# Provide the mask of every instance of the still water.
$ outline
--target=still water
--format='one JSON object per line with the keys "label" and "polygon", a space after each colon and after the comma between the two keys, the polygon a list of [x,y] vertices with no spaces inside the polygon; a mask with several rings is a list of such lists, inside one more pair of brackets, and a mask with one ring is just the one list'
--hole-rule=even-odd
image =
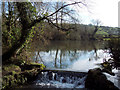
{"label": "still water", "polygon": [[45,64],[46,68],[51,69],[60,69],[64,70],[63,69],[67,70],[80,71],[86,72],[90,69],[97,67],[99,66],[95,64],[102,63],[104,58],[109,58],[110,56],[109,52],[107,51],[109,50],[104,49],[105,47],[105,42],[89,42],[85,41],[87,42],[65,41],[53,41],[55,42],[51,42],[50,45],[46,46],[41,50],[40,51],[37,49],[39,51],[35,51],[34,54],[33,60],[36,62]]}
{"label": "still water", "polygon": [[[109,50],[107,48],[107,42],[93,41],[51,41],[53,42],[48,42],[50,43],[46,45],[40,44],[34,44],[34,55],[31,59],[35,61],[33,62],[42,63],[46,66],[47,69],[58,70],[71,71],[82,72],[86,72],[90,69],[100,67],[100,65],[99,64],[103,62],[104,59],[107,59],[107,61],[110,57]],[[109,80],[110,80],[115,83],[116,86],[120,86],[119,83],[119,81],[117,75],[118,71],[116,70],[113,71],[116,73],[116,76],[113,76],[113,77],[106,74]],[[47,82],[39,82],[39,84],[37,84],[39,80],[35,82],[37,83],[35,84],[40,85],[47,86],[45,85],[50,84]],[[60,85],[61,85],[65,86],[66,85],[61,83],[63,82],[57,82],[58,87]],[[54,81],[54,85],[56,85],[56,81]],[[85,85],[81,86],[79,87],[85,87],[83,86]],[[46,83],[48,84],[45,84]]]}

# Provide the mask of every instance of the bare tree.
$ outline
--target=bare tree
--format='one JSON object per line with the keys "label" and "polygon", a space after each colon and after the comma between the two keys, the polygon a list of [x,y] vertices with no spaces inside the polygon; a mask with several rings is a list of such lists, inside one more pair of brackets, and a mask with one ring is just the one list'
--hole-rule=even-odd
{"label": "bare tree", "polygon": [[[80,21],[78,21],[77,17],[75,17],[76,12],[75,12],[76,11],[68,7],[64,7],[66,5],[66,2],[57,2],[53,4],[53,7],[51,9],[55,11],[59,10],[59,12],[57,12],[52,17],[50,16],[52,18],[49,18],[49,20],[48,20],[52,25],[56,26],[58,28],[58,30],[63,30],[64,31],[70,30],[74,28],[70,28],[70,27],[65,28],[66,27],[65,24],[67,22],[68,24],[69,22],[73,22],[75,23]],[[61,7],[64,7],[64,8],[61,8]],[[59,10],[61,8],[61,10]],[[52,4],[51,5],[52,5]]]}
{"label": "bare tree", "polygon": [[90,39],[95,39],[95,35],[98,30],[99,26],[103,23],[98,19],[94,20],[95,19],[91,20],[91,22],[92,22],[94,26],[94,30],[92,34],[92,38]]}

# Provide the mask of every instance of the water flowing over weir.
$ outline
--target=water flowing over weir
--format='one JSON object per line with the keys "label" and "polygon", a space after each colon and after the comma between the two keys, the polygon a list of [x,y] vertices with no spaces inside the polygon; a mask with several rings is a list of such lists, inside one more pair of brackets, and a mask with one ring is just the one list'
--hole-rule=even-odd
{"label": "water flowing over weir", "polygon": [[37,79],[34,83],[36,84],[36,87],[43,88],[85,88],[85,85],[84,85],[87,74],[83,72],[82,74],[82,72],[78,72],[64,71],[53,71],[55,70],[51,71],[50,71],[47,70],[43,71],[39,74]]}
{"label": "water flowing over weir", "polygon": [[[45,65],[47,70],[48,69],[56,70],[57,71],[43,71],[43,72],[39,74],[39,76],[36,81],[35,81],[33,86],[30,85],[28,86],[40,88],[44,87],[51,88],[53,87],[58,88],[84,88],[84,81],[87,75],[82,73],[84,72],[88,72],[90,70],[88,69],[101,68],[100,63],[103,63],[105,58],[107,60],[110,58],[111,54],[110,54],[108,49],[106,49],[107,43],[109,42],[103,41],[73,41],[69,40],[71,41],[52,41],[47,45],[46,46],[42,44],[38,45],[38,42],[37,42],[32,45],[33,47],[33,49],[31,49],[31,52],[33,52],[31,60],[33,60],[33,62],[41,63]],[[117,87],[120,87],[119,81],[120,83],[120,77],[118,73],[120,71],[116,70],[112,70],[115,74],[115,76],[112,76],[108,74],[104,74],[107,76],[108,80],[112,81]],[[60,69],[60,71],[62,70],[64,71],[60,72],[55,69]],[[71,72],[66,72],[66,70],[73,71]],[[76,74],[74,72],[80,72]],[[65,72],[64,74],[62,73]],[[81,75],[83,74],[83,76]],[[83,79],[83,83],[82,81]]]}

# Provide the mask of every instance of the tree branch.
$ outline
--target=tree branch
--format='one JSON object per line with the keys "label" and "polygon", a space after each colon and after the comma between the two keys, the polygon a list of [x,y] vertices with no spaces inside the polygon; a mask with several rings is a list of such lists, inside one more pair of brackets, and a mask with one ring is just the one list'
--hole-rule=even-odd
{"label": "tree branch", "polygon": [[69,28],[67,29],[60,27],[52,22],[52,21],[47,18],[46,18],[48,21],[49,22],[53,25],[59,29],[66,31],[68,31],[73,29],[75,28]]}
{"label": "tree branch", "polygon": [[78,4],[80,3],[84,5],[85,6],[87,5],[81,2],[73,2],[75,3],[67,4],[65,5],[60,8],[53,13],[47,16],[48,17],[49,17],[60,11],[61,9],[71,5]]}
{"label": "tree branch", "polygon": [[[55,26],[60,29],[61,29],[63,28],[61,28],[53,23],[53,22],[48,19],[48,17],[52,16],[58,12],[62,9],[68,6],[81,3],[82,4],[85,6],[87,5],[81,2],[73,2],[75,3],[67,4],[61,7],[53,13],[47,16],[41,17],[38,19],[34,20],[31,24],[29,28],[30,28],[36,24],[37,23],[45,19],[47,19],[49,21]],[[62,29],[65,30],[69,31],[67,29]]]}

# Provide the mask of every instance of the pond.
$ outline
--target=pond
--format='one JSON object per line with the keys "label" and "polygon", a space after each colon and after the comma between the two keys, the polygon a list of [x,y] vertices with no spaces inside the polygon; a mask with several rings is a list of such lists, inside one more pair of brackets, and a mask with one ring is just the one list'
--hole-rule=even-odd
{"label": "pond", "polygon": [[104,58],[109,58],[110,56],[109,52],[105,49],[104,50],[105,46],[104,48],[105,45],[105,42],[91,42],[85,41],[87,42],[69,41],[53,41],[55,42],[51,42],[48,46],[46,46],[42,49],[36,49],[38,50],[34,52],[34,56],[32,60],[34,60],[36,62],[45,64],[46,68],[51,69],[61,69],[77,71],[81,71],[86,72],[90,69],[97,67],[98,67],[97,63],[102,63]]}
{"label": "pond", "polygon": [[[50,41],[48,45],[38,44],[34,44],[34,53],[32,59],[35,62],[39,63],[43,63],[46,67],[47,69],[56,70],[71,71],[82,72],[86,72],[90,69],[98,67],[100,67],[99,65],[101,62],[102,64],[104,59],[109,59],[110,57],[109,51],[106,46],[107,46],[107,42],[97,41]],[[108,78],[109,79],[113,82],[114,82],[116,86],[120,86],[119,83],[118,77],[117,76],[118,72],[117,70],[113,70],[116,74],[116,76],[110,76],[106,74]],[[43,82],[39,82],[41,86],[42,85],[46,85],[45,83],[43,84]],[[57,82],[57,84],[62,84],[62,82],[60,83]],[[62,85],[65,86],[65,85],[66,84]],[[81,85],[80,87],[82,87]]]}

